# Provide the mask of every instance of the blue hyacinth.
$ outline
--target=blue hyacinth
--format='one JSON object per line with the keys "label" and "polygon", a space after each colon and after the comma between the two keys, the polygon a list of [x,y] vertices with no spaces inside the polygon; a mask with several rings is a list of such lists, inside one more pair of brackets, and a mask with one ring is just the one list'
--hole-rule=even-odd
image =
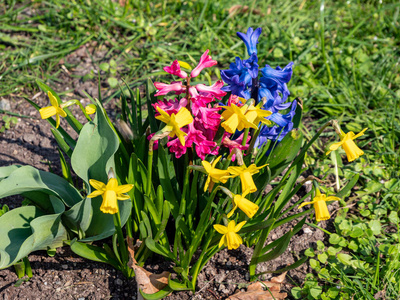
{"label": "blue hyacinth", "polygon": [[[260,69],[258,64],[257,49],[258,39],[261,33],[262,29],[257,27],[256,31],[249,27],[246,34],[238,32],[237,35],[242,39],[246,46],[250,58],[243,60],[238,57],[235,58],[235,62],[230,64],[230,68],[226,70],[221,70],[221,78],[227,85],[221,90],[229,91],[234,95],[247,99],[254,98],[257,104],[261,99],[266,98],[263,109],[271,111],[272,115],[267,118],[277,124],[271,127],[265,125],[261,128],[259,136],[256,141],[256,145],[261,146],[269,139],[273,141],[277,140],[281,141],[286,134],[293,129],[293,125],[292,120],[295,113],[297,102],[286,102],[290,93],[286,85],[291,79],[293,71],[293,62],[291,62],[283,69],[279,66],[274,69],[268,65]],[[290,109],[289,113],[283,114],[279,111]]]}

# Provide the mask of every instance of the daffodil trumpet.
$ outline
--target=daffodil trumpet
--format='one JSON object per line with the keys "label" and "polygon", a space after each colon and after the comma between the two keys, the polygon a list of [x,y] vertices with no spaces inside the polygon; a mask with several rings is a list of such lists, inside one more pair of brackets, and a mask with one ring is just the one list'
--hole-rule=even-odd
{"label": "daffodil trumpet", "polygon": [[363,155],[365,153],[355,144],[354,140],[359,137],[363,135],[367,128],[364,128],[360,133],[356,134],[355,133],[351,131],[347,133],[345,133],[341,131],[340,137],[341,141],[333,144],[329,147],[329,151],[325,154],[327,155],[332,151],[334,151],[341,147],[343,148],[347,156],[348,161],[351,162]]}
{"label": "daffodil trumpet", "polygon": [[330,215],[326,202],[329,201],[336,201],[340,200],[340,198],[335,196],[328,196],[328,198],[325,194],[321,194],[318,188],[316,188],[316,194],[312,201],[310,202],[305,202],[301,204],[298,208],[299,209],[306,205],[313,204],[314,206],[316,218],[317,222],[330,219]]}
{"label": "daffodil trumpet", "polygon": [[236,225],[234,220],[231,220],[228,224],[228,226],[226,226],[218,224],[213,225],[214,229],[219,233],[223,235],[219,243],[219,247],[226,246],[228,247],[228,250],[237,249],[243,242],[242,238],[236,233],[240,231],[240,229],[246,224],[246,220]]}

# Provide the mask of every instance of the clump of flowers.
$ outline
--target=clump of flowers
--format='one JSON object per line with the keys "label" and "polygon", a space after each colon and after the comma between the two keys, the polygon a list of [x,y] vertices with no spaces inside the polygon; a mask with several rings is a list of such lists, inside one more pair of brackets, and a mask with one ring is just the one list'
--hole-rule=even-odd
{"label": "clump of flowers", "polygon": [[[221,79],[209,85],[203,84],[200,75],[216,64],[207,50],[201,55],[199,63],[192,69],[187,63],[175,60],[163,70],[175,78],[169,83],[155,82],[156,93],[151,93],[151,81],[146,96],[148,115],[144,119],[142,114],[143,104],[139,90],[135,93],[126,85],[131,99],[127,99],[126,93],[121,93],[122,111],[118,126],[114,126],[103,107],[100,99],[91,99],[93,103],[84,108],[78,100],[61,101],[60,97],[48,86],[38,81],[39,87],[47,93],[52,106],[41,108],[29,101],[51,125],[51,129],[59,146],[63,177],[26,166],[11,166],[0,170],[0,198],[19,193],[35,204],[15,209],[0,216],[0,227],[9,237],[0,241],[0,265],[0,269],[23,261],[28,271],[27,255],[33,251],[59,247],[66,243],[78,255],[112,265],[129,278],[140,269],[146,276],[136,276],[145,280],[148,273],[140,267],[154,252],[172,262],[179,282],[161,274],[164,284],[151,295],[139,290],[145,299],[161,298],[176,290],[195,290],[198,274],[208,261],[224,247],[233,250],[243,245],[255,247],[249,267],[251,279],[257,279],[256,265],[274,258],[285,250],[291,237],[301,229],[310,210],[287,215],[289,203],[304,182],[298,180],[303,170],[306,152],[327,126],[332,125],[340,137],[340,141],[330,145],[328,153],[342,146],[351,162],[364,153],[353,141],[364,133],[343,133],[335,120],[325,124],[309,142],[304,143],[302,133],[298,128],[302,111],[296,100],[289,101],[290,94],[287,84],[292,77],[293,62],[283,68],[258,65],[257,45],[261,30],[249,28],[247,33],[237,33],[246,45],[249,58],[243,60],[237,57],[227,70],[221,71]],[[317,221],[328,220],[330,216],[326,201],[340,200],[339,194],[327,197],[315,187],[315,198],[299,206],[313,204]],[[293,220],[299,219],[297,225],[276,241],[265,246],[269,233],[275,228]],[[67,108],[72,105],[78,105],[88,122],[82,125]],[[60,117],[65,118],[79,136],[75,141],[60,124]],[[74,187],[71,177],[71,169],[84,185]],[[100,247],[91,243],[108,237],[112,240]],[[356,181],[352,180],[345,188],[349,191]],[[17,254],[12,252],[16,245],[20,248]],[[274,180],[269,192],[265,188]],[[269,147],[267,141],[273,141],[273,147]]]}

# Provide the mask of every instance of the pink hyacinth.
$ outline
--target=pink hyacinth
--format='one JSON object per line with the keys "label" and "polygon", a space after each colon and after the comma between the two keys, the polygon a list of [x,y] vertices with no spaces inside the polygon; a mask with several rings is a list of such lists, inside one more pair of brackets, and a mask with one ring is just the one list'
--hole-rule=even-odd
{"label": "pink hyacinth", "polygon": [[214,99],[214,98],[210,96],[197,95],[199,96],[193,97],[191,99],[191,107],[193,115],[195,116],[198,114],[200,106],[201,107],[207,107],[207,104],[215,100]]}
{"label": "pink hyacinth", "polygon": [[[225,133],[222,139],[222,141],[221,145],[228,148],[230,152],[230,153],[236,148],[242,151],[248,149],[250,140],[251,140],[251,136],[249,134],[246,141],[246,145],[242,145],[244,134],[243,132],[237,139],[233,140],[229,139],[230,135],[229,133]],[[235,158],[235,153],[232,157],[232,161],[234,161],[236,157]]]}
{"label": "pink hyacinth", "polygon": [[227,105],[228,106],[232,106],[230,105],[234,104],[239,107],[241,107],[245,104],[243,103],[242,103],[239,96],[231,94],[228,100]]}
{"label": "pink hyacinth", "polygon": [[217,64],[217,61],[213,60],[212,60],[211,56],[208,55],[209,51],[208,48],[201,57],[200,60],[199,64],[193,69],[190,76],[193,78],[193,77],[197,77],[204,68],[212,67],[213,66]]}
{"label": "pink hyacinth", "polygon": [[[172,113],[177,114],[182,107],[186,107],[188,102],[186,98],[182,98],[179,100],[175,98],[174,100],[168,100],[164,99],[163,101],[159,101],[156,103],[152,104],[155,110],[159,107],[164,111],[171,115]],[[156,111],[156,116],[159,115],[158,111],[157,113]]]}
{"label": "pink hyacinth", "polygon": [[181,78],[187,78],[188,76],[186,72],[181,70],[180,66],[177,59],[172,64],[171,66],[167,66],[163,68],[164,71],[170,74],[175,75]]}
{"label": "pink hyacinth", "polygon": [[158,91],[155,95],[156,96],[165,95],[173,91],[178,95],[185,92],[186,90],[186,88],[182,86],[182,82],[174,82],[171,84],[167,84],[159,82],[155,82],[154,85]]}
{"label": "pink hyacinth", "polygon": [[218,148],[216,143],[207,139],[203,134],[202,131],[196,129],[193,123],[192,123],[188,125],[188,128],[181,129],[187,133],[185,137],[185,147],[180,143],[178,137],[168,142],[167,145],[171,152],[175,153],[175,157],[179,158],[186,153],[187,149],[195,145],[197,155],[204,160],[205,156],[209,154],[218,154]]}
{"label": "pink hyacinth", "polygon": [[210,129],[214,131],[217,131],[220,124],[221,118],[220,114],[218,112],[220,108],[199,107],[198,111],[198,115],[197,113],[195,120],[198,121],[203,124],[204,128],[206,129]]}
{"label": "pink hyacinth", "polygon": [[203,84],[198,84],[195,86],[198,92],[211,95],[217,98],[218,99],[220,99],[227,94],[223,91],[220,89],[223,87],[224,83],[222,80],[218,80],[211,86],[207,86]]}

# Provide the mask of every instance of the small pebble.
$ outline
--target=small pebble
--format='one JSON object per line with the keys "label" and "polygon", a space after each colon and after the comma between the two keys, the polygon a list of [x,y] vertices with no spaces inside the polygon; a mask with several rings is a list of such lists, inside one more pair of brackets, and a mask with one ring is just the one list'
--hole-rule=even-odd
{"label": "small pebble", "polygon": [[77,299],[79,300],[85,300],[85,297],[81,297],[79,298]]}
{"label": "small pebble", "polygon": [[61,269],[67,270],[68,269],[68,265],[67,264],[63,264],[61,267],[63,268]]}
{"label": "small pebble", "polygon": [[245,276],[245,280],[248,281],[250,280],[250,276],[249,273],[246,273]]}
{"label": "small pebble", "polygon": [[124,282],[120,279],[118,278],[114,281],[116,285],[120,285],[120,287],[123,283]]}
{"label": "small pebble", "polygon": [[307,234],[312,234],[313,232],[311,229],[307,228],[303,228],[303,232]]}

